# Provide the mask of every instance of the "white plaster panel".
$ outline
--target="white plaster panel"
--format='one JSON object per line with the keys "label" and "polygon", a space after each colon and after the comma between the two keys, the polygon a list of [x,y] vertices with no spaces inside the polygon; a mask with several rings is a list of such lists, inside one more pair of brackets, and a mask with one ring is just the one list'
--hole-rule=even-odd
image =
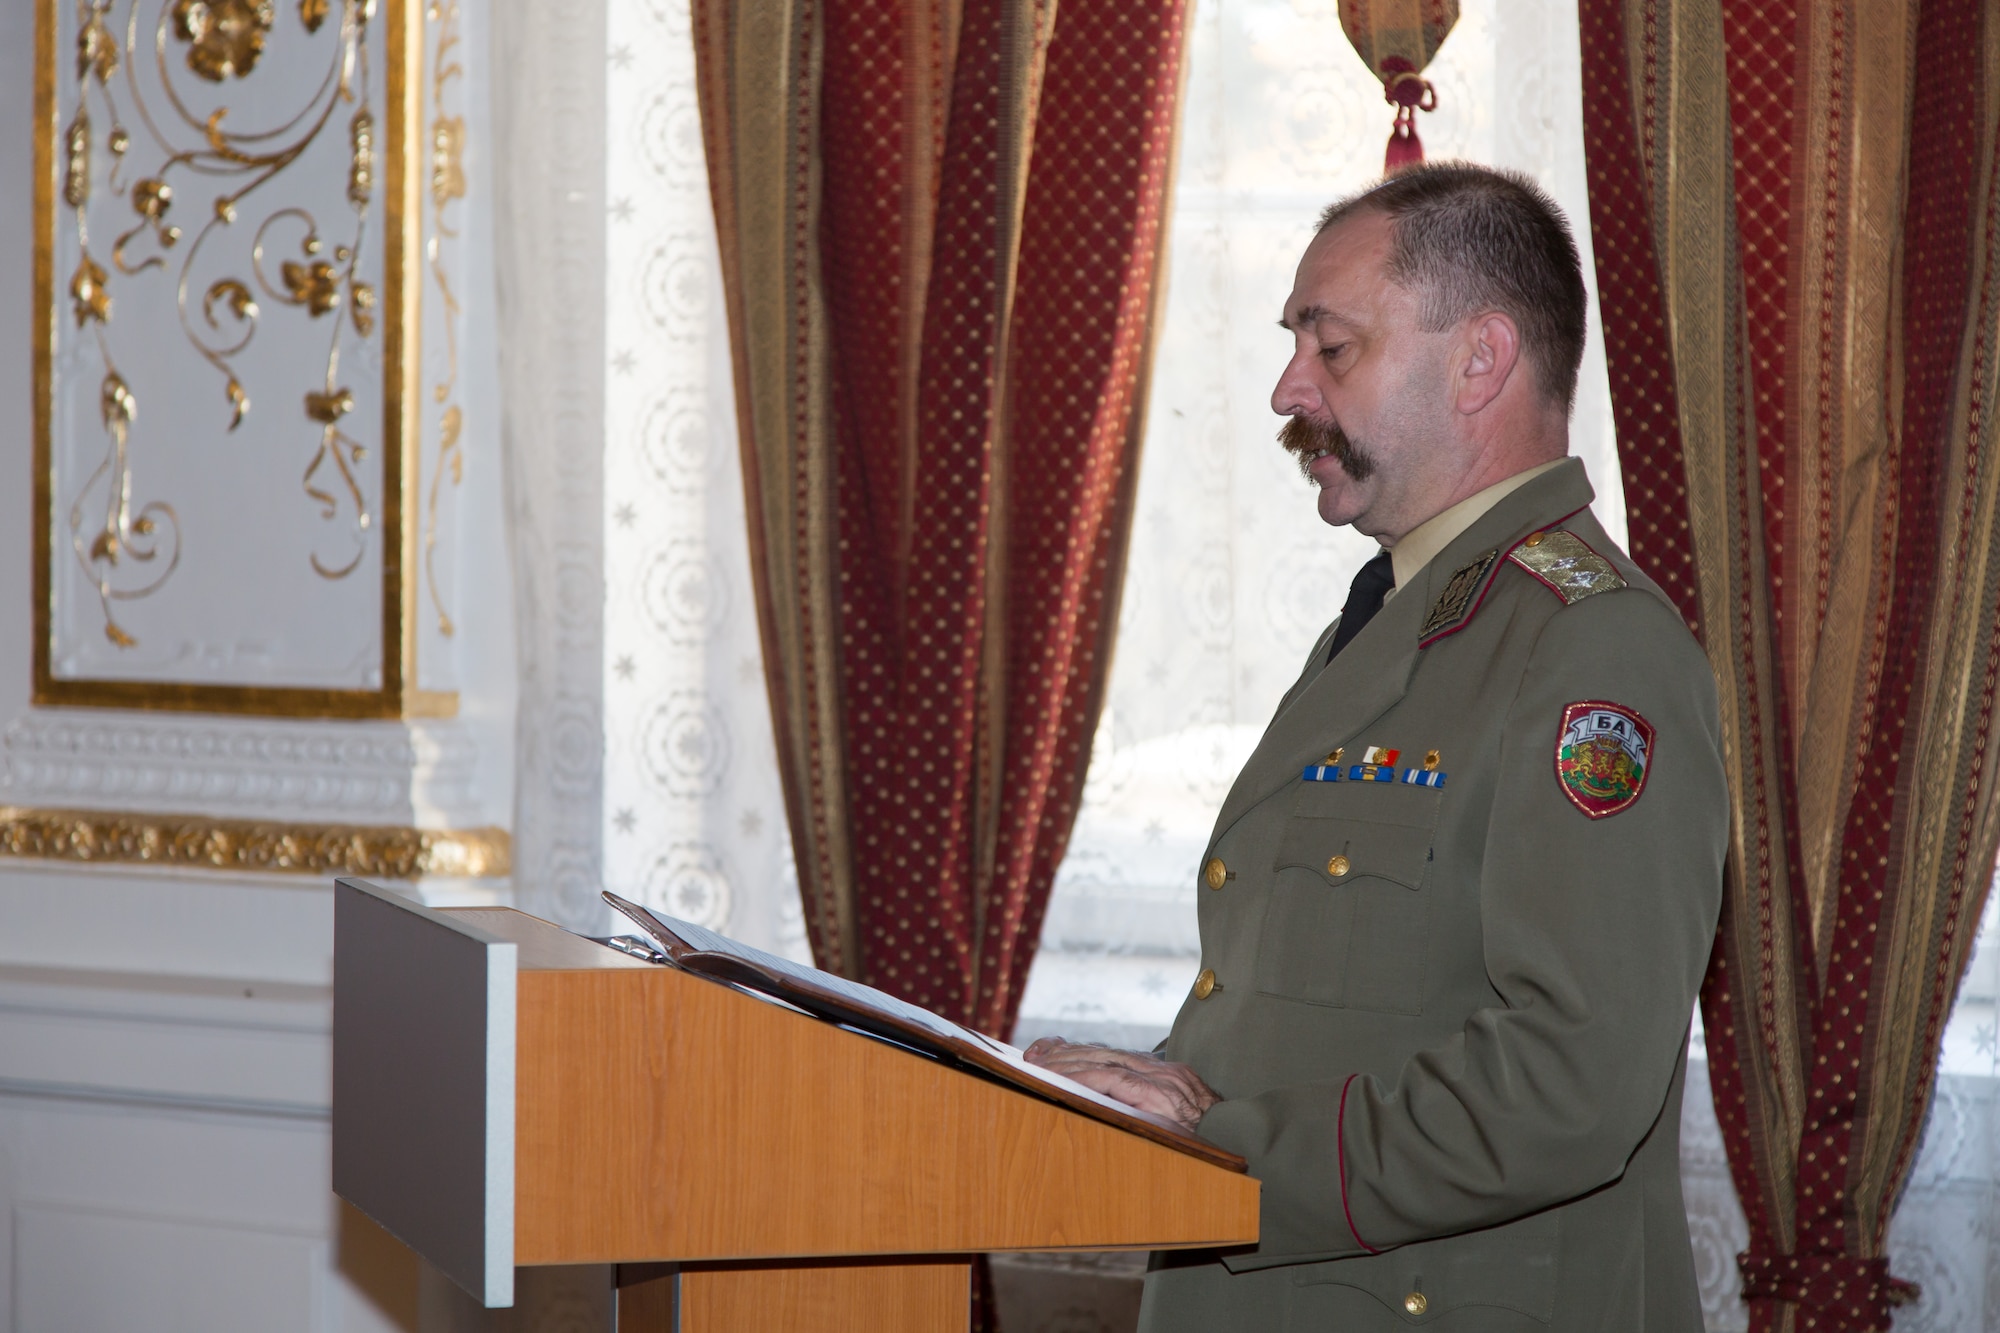
{"label": "white plaster panel", "polygon": [[[238,1114],[220,1115],[0,1096],[0,1333],[23,1329],[122,1330],[340,1329],[342,1333],[389,1333],[414,1329],[418,1261],[326,1192],[328,1128]],[[126,1306],[103,1304],[134,1292],[154,1297],[136,1319]],[[173,1323],[177,1316],[214,1322]]]}
{"label": "white plaster panel", "polygon": [[327,1328],[324,1282],[327,1259],[325,1238],[214,1224],[181,1217],[149,1217],[44,1206],[17,1206],[15,1221],[17,1333],[70,1333],[82,1329],[145,1329],[152,1333],[268,1333],[277,1329],[312,1333]]}
{"label": "white plaster panel", "polygon": [[199,874],[185,871],[77,866],[56,863],[0,861],[0,964],[218,978],[250,978],[324,986],[332,984],[332,882],[313,877]]}
{"label": "white plaster panel", "polygon": [[[0,715],[9,716],[27,703],[30,688],[32,475],[33,390],[31,377],[32,285],[32,192],[26,188],[0,188],[0,244],[9,260],[0,264],[0,309],[14,314],[0,319],[0,469],[0,587],[8,591],[0,601]],[[34,5],[19,3],[0,4],[0,181],[25,183],[32,179],[33,65]]]}
{"label": "white plaster panel", "polygon": [[46,1096],[99,1097],[165,1106],[222,1106],[308,1119],[330,1115],[330,994],[325,988],[266,982],[77,972],[56,969],[0,967],[0,1090]]}
{"label": "white plaster panel", "polygon": [[[346,1333],[382,1333],[415,1325],[416,1258],[331,1197],[328,1187],[330,1135],[325,1093],[330,1055],[330,1003],[324,987],[7,967],[0,970],[0,1256],[0,1333],[21,1329],[339,1329]],[[119,1303],[136,1291],[156,1298],[139,1311]],[[20,1078],[22,1074],[66,1074],[66,1086]],[[66,1033],[79,1049],[67,1056],[53,1047]]]}
{"label": "white plaster panel", "polygon": [[[382,684],[384,494],[385,332],[393,313],[388,269],[389,5],[351,39],[347,21],[360,7],[337,4],[317,32],[308,32],[295,7],[280,7],[250,72],[210,81],[189,67],[198,45],[178,37],[168,0],[127,0],[107,15],[121,39],[130,20],[139,35],[104,92],[92,79],[83,91],[92,138],[86,218],[89,258],[107,275],[109,321],[78,326],[67,291],[86,254],[77,213],[59,198],[52,223],[58,337],[52,366],[53,576],[51,670],[58,679],[176,680],[208,684],[375,689]],[[122,472],[100,405],[114,374],[136,402],[128,449],[131,511],[153,526],[121,530],[125,556],[115,563],[92,556]],[[162,180],[174,193],[160,224],[180,228],[176,244],[141,226],[117,264],[114,243],[140,223],[131,189],[142,179]],[[204,123],[218,112],[223,135],[267,135],[230,145],[238,153],[297,152],[281,166],[233,166],[204,151]],[[351,202],[357,116],[371,116],[375,160],[363,207]],[[58,116],[65,129],[78,121],[77,60],[57,60]],[[330,427],[308,416],[307,393],[348,394],[352,407]],[[339,305],[316,309],[285,274],[323,274]],[[79,8],[58,4],[57,51],[74,51]],[[360,292],[373,292],[372,330],[352,319]],[[121,159],[108,146],[115,125],[128,131],[131,147]],[[233,381],[250,404],[237,425],[229,389]],[[234,222],[221,219],[217,200],[234,200]],[[108,605],[94,583],[102,575],[112,590]],[[165,55],[152,59],[156,30]]]}

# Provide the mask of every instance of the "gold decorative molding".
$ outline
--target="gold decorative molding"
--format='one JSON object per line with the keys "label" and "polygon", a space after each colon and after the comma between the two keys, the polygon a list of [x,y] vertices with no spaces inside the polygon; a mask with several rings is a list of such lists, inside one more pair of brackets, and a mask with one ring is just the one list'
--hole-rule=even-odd
{"label": "gold decorative molding", "polygon": [[511,872],[511,838],[505,830],[490,827],[456,830],[421,829],[416,827],[299,823],[192,816],[0,806],[0,856],[107,865],[145,865],[209,870],[325,876],[355,873],[398,880],[505,876]]}
{"label": "gold decorative molding", "polygon": [[[424,133],[424,0],[76,0],[35,0],[34,700],[37,704],[347,718],[453,715],[457,696],[417,688],[419,578],[422,231],[425,193],[434,193],[437,145]],[[56,668],[57,560],[81,565],[85,597],[103,606],[102,634],[123,654],[144,638],[116,609],[155,595],[186,562],[185,512],[161,494],[160,440],[174,433],[132,373],[132,359],[180,344],[216,377],[219,447],[251,412],[251,393],[234,367],[263,320],[281,315],[327,334],[309,379],[280,385],[275,410],[302,431],[296,498],[303,520],[326,537],[306,563],[319,580],[342,580],[378,551],[380,662],[357,687],[137,679],[120,670]],[[322,137],[338,151],[342,218],[324,239],[319,220],[275,189]],[[251,113],[236,100],[204,116],[175,87],[186,79],[239,100],[268,83],[308,99],[269,127],[237,127]],[[178,324],[126,323],[127,296],[141,282],[178,290]],[[268,72],[280,53],[309,48],[326,59],[324,79]],[[57,468],[56,439],[97,439],[87,460],[72,442]],[[166,474],[177,489],[206,484],[186,471]],[[368,254],[380,257],[379,287],[361,271]],[[76,394],[79,377],[100,388],[86,405]],[[381,429],[358,430],[360,400]],[[357,338],[343,361],[340,323]],[[71,609],[63,633],[78,633]]]}
{"label": "gold decorative molding", "polygon": [[432,389],[433,400],[441,407],[437,451],[429,482],[422,545],[425,576],[439,634],[451,639],[456,630],[437,577],[434,554],[439,538],[439,491],[447,475],[454,487],[462,484],[465,456],[460,444],[464,412],[455,400],[459,377],[458,327],[462,311],[445,258],[444,241],[458,239],[459,233],[446,216],[448,206],[466,197],[467,185],[463,160],[466,132],[464,117],[444,114],[451,86],[464,84],[465,69],[458,57],[460,10],[459,0],[432,0],[426,11],[428,21],[437,28],[431,74],[431,114],[430,232],[426,252],[441,308],[447,367]]}

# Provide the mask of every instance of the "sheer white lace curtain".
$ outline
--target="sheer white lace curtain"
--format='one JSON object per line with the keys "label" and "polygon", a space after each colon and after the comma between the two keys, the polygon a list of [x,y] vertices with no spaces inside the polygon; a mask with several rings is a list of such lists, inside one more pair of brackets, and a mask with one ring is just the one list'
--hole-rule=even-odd
{"label": "sheer white lace curtain", "polygon": [[687,0],[610,0],[603,72],[605,95],[604,485],[599,516],[604,583],[602,797],[598,820],[605,882],[627,896],[797,958],[808,958],[771,733],[750,578],[726,327],[700,129]]}

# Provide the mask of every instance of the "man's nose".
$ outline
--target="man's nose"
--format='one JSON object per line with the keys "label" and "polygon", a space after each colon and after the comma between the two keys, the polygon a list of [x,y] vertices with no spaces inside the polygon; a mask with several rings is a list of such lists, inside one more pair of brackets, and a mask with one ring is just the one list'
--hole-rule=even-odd
{"label": "man's nose", "polygon": [[1271,398],[1273,412],[1281,416],[1296,416],[1303,415],[1322,417],[1326,414],[1322,396],[1306,371],[1307,358],[1303,355],[1295,355],[1289,362],[1275,385]]}

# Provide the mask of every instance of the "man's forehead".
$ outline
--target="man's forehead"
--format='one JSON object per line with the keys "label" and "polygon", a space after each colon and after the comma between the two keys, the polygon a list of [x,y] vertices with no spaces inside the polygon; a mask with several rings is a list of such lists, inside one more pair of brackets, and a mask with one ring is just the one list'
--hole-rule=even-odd
{"label": "man's forehead", "polygon": [[1394,232],[1390,220],[1380,212],[1368,211],[1340,221],[1314,238],[1301,260],[1280,323],[1288,329],[1301,329],[1327,323],[1352,325],[1362,321],[1368,307],[1374,304],[1380,285],[1386,281],[1386,263]]}

